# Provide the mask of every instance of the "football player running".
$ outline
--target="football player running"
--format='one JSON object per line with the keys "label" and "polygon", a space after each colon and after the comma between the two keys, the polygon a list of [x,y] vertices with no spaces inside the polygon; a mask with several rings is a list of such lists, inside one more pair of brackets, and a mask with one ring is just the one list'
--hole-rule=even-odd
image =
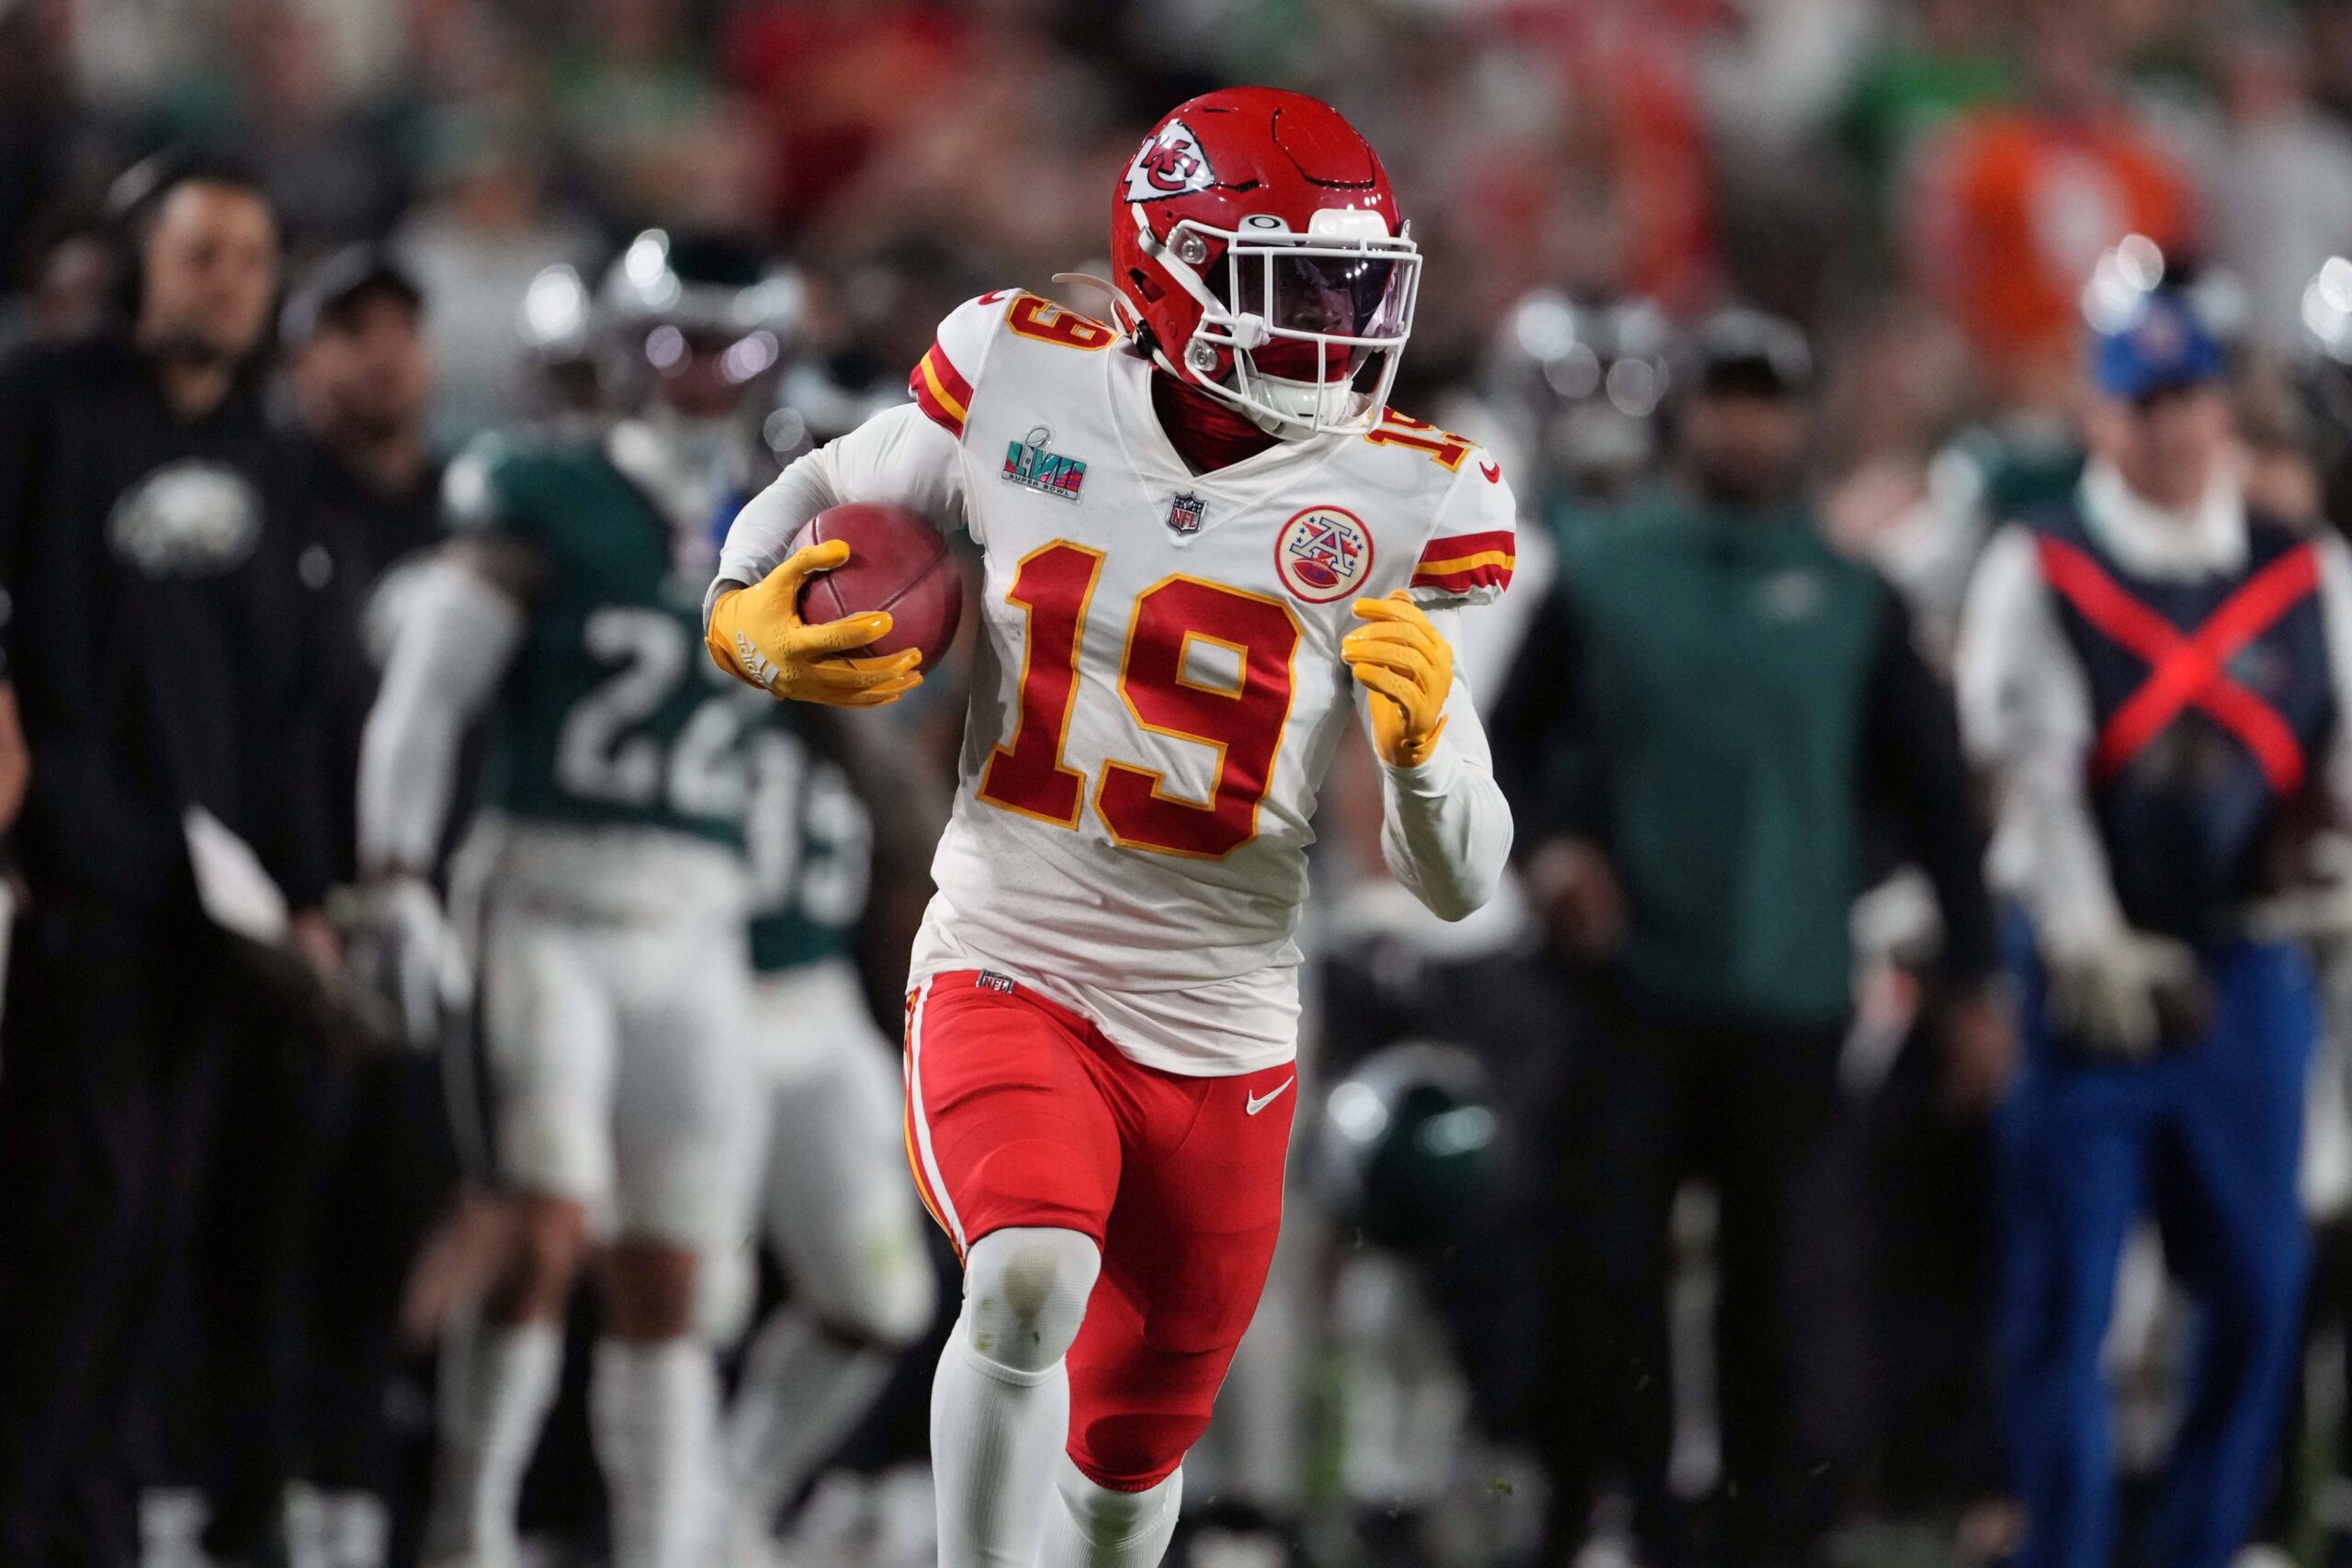
{"label": "football player running", "polygon": [[605,1241],[605,1329],[592,1368],[591,1426],[611,1495],[614,1562],[628,1568],[689,1562],[702,1543],[718,1384],[709,1349],[695,1332],[699,1257],[733,1247],[744,1224],[741,1105],[752,1082],[741,1021],[747,978],[743,820],[752,786],[748,742],[774,711],[693,655],[716,539],[752,482],[752,420],[798,313],[797,280],[732,242],[646,232],[616,263],[596,304],[609,378],[625,417],[482,440],[451,466],[446,491],[456,536],[410,590],[362,750],[360,845],[390,981],[427,1034],[447,942],[429,875],[444,835],[462,737],[477,716],[492,720],[484,811],[461,861],[481,868],[481,998],[497,1180],[510,1208],[510,1254],[445,1383],[440,1470],[425,1549],[427,1561],[502,1568],[514,1562],[516,1495],[559,1379],[562,1313],[594,1235]]}
{"label": "football player running", "polygon": [[937,891],[913,953],[906,1041],[907,1137],[921,1192],[966,1259],[965,1302],[934,1382],[932,1437],[944,1568],[1153,1564],[1175,1527],[1182,1472],[1261,1290],[1276,1236],[1295,1092],[1299,922],[1317,784],[1359,716],[1382,764],[1385,856],[1400,881],[1438,914],[1459,919],[1487,899],[1503,871],[1511,827],[1447,632],[1458,610],[1498,593],[1512,566],[1513,502],[1497,465],[1476,445],[1386,410],[1420,266],[1378,158],[1335,110],[1290,92],[1242,87],[1196,97],[1162,120],[1119,176],[1113,206],[1114,325],[1014,289],[985,295],[951,313],[910,380],[913,399],[794,464],[735,520],[708,602],[708,647],[723,668],[781,696],[859,705],[888,700],[921,680],[912,653],[846,665],[825,655],[882,634],[884,615],[807,627],[795,611],[799,583],[847,558],[838,542],[784,556],[801,524],[841,502],[893,502],[967,532],[984,554],[983,628],[956,803],[933,866]]}

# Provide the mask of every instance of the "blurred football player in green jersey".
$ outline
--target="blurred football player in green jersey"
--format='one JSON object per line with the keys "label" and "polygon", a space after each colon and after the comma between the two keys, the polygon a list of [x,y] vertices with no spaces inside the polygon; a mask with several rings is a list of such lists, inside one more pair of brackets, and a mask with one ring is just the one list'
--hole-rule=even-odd
{"label": "blurred football player in green jersey", "polygon": [[515,1498],[559,1375],[561,1313],[593,1245],[601,1259],[605,1308],[592,1380],[592,1428],[612,1496],[614,1562],[635,1568],[685,1564],[700,1548],[718,1388],[713,1359],[696,1325],[703,1259],[733,1247],[747,1222],[742,1174],[754,1069],[744,1021],[748,976],[744,821],[753,793],[750,740],[776,710],[699,658],[698,603],[720,531],[756,482],[757,423],[800,318],[798,280],[745,245],[649,231],[626,248],[596,295],[592,320],[608,417],[481,437],[451,466],[446,497],[455,536],[407,596],[363,752],[360,852],[374,918],[373,969],[423,1039],[434,1036],[460,964],[433,883],[463,734],[479,718],[489,728],[482,812],[459,858],[480,909],[479,997],[496,1188],[511,1212],[511,1250],[448,1387],[428,1561],[499,1567],[515,1561]]}
{"label": "blurred football player in green jersey", "polygon": [[[897,1047],[872,1013],[850,948],[875,874],[876,814],[865,803],[885,794],[831,715],[805,705],[782,705],[783,722],[758,736],[751,840],[753,886],[750,1038],[763,1085],[753,1108],[765,1131],[752,1180],[763,1234],[790,1284],[790,1295],[753,1337],[725,1434],[729,1563],[765,1563],[778,1509],[799,1491],[881,1391],[895,1360],[933,1325],[937,1282],[905,1160]],[[892,801],[876,800],[904,872],[921,874],[944,813],[944,795],[899,767],[889,775]],[[838,756],[844,754],[867,787],[858,791]]]}

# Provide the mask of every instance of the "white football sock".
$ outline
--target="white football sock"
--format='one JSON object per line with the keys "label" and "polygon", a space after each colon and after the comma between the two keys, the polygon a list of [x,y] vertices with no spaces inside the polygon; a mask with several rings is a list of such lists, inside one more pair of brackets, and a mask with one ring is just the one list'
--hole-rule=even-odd
{"label": "white football sock", "polygon": [[822,1331],[808,1314],[786,1306],[772,1314],[752,1341],[724,1435],[733,1512],[743,1529],[767,1534],[783,1502],[797,1494],[878,1394],[890,1373],[894,1354],[870,1346],[852,1345]]}
{"label": "white football sock", "polygon": [[385,1502],[372,1493],[355,1489],[321,1492],[318,1499],[320,1557],[324,1568],[384,1568],[389,1553],[390,1519]]}
{"label": "white football sock", "polygon": [[1167,1551],[1179,1517],[1182,1487],[1181,1469],[1143,1493],[1124,1493],[1103,1488],[1089,1479],[1064,1455],[1056,1485],[1061,1506],[1048,1510],[1038,1568],[1157,1568]]}
{"label": "white football sock", "polygon": [[708,1347],[694,1337],[645,1344],[602,1339],[595,1348],[589,1394],[593,1443],[610,1492],[614,1568],[691,1568],[705,1546],[707,1453],[718,1410],[717,1371]]}
{"label": "white football sock", "polygon": [[439,1465],[424,1555],[428,1562],[457,1559],[492,1568],[512,1563],[516,1558],[516,1509],[520,1489],[561,1372],[561,1333],[552,1322],[510,1325],[479,1323],[453,1336],[443,1369]]}
{"label": "white football sock", "polygon": [[1067,1371],[1058,1360],[1045,1371],[1018,1373],[973,1352],[959,1328],[943,1352],[933,1392],[931,1443],[936,1479],[941,1568],[1033,1568],[1052,1487],[1053,1466],[1067,1441],[1069,1402]]}
{"label": "white football sock", "polygon": [[965,1304],[940,1362],[933,1394],[931,1444],[936,1479],[940,1568],[1035,1568],[1057,1472],[1068,1440],[1070,1393],[1063,1358],[1075,1338],[1099,1268],[1099,1253],[1089,1237],[1065,1229],[1024,1228],[993,1232],[973,1246],[967,1259]]}

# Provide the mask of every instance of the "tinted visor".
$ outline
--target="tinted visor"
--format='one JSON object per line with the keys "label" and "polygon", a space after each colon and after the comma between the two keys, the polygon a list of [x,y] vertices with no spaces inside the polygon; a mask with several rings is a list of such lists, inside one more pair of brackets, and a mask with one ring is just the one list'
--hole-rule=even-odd
{"label": "tinted visor", "polygon": [[1373,347],[1360,340],[1381,340],[1381,347],[1394,346],[1408,331],[1411,265],[1391,256],[1351,252],[1237,244],[1229,254],[1227,266],[1214,273],[1213,291],[1235,311],[1261,317],[1275,334],[1275,341],[1254,351],[1258,365],[1266,374],[1299,380],[1331,379],[1352,372]]}
{"label": "tinted visor", "polygon": [[1383,337],[1395,335],[1396,264],[1389,258],[1356,255],[1302,255],[1271,252],[1239,258],[1241,300],[1237,309],[1261,316],[1275,329],[1343,337]]}

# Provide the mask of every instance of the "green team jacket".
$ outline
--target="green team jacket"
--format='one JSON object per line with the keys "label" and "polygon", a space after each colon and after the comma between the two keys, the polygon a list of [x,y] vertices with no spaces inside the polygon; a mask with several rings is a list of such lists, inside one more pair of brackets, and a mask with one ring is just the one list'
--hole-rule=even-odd
{"label": "green team jacket", "polygon": [[1497,765],[1519,815],[1523,847],[1556,832],[1589,834],[1606,847],[1627,894],[1630,928],[1621,970],[1634,989],[1680,1014],[1770,1027],[1833,1027],[1852,1010],[1849,913],[1869,871],[1864,826],[1875,793],[1890,783],[1959,937],[1962,967],[1990,962],[1990,928],[1949,701],[1911,647],[1907,616],[1883,580],[1824,545],[1805,510],[1733,515],[1661,491],[1565,538],[1558,581],[1535,622],[1495,715]]}

